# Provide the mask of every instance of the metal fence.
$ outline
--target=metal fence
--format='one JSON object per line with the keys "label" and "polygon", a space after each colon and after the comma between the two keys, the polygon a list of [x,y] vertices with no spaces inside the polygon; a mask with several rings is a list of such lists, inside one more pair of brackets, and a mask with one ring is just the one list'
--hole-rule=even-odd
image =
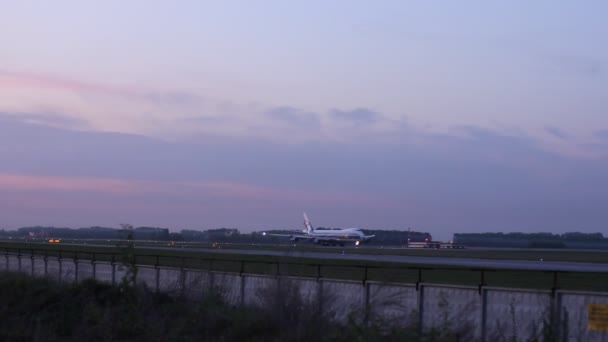
{"label": "metal fence", "polygon": [[548,290],[554,294],[558,289],[608,291],[608,273],[585,272],[505,269],[477,267],[425,266],[390,264],[372,265],[368,263],[357,265],[351,263],[319,261],[299,261],[295,258],[273,258],[277,260],[255,260],[255,257],[239,255],[225,258],[206,256],[203,252],[196,256],[186,255],[171,255],[136,253],[132,251],[114,252],[87,252],[75,250],[25,248],[14,248],[2,247],[4,256],[15,255],[19,257],[18,267],[21,272],[22,257],[33,259],[43,257],[45,271],[48,267],[46,260],[53,258],[60,261],[72,260],[75,265],[74,272],[78,273],[78,264],[90,262],[95,274],[95,265],[100,262],[109,263],[113,269],[117,266],[129,264],[172,268],[257,274],[279,276],[299,276],[319,279],[326,278],[362,281],[379,281],[417,284],[430,283],[476,286],[480,294],[485,286],[527,288]]}
{"label": "metal fence", "polygon": [[[367,265],[350,265],[300,262],[296,261],[268,261],[237,258],[214,258],[139,254],[129,260],[121,253],[54,251],[39,249],[4,249],[5,262],[0,262],[0,269],[23,272],[36,276],[45,276],[64,281],[79,281],[90,278],[113,284],[120,282],[127,272],[123,262],[130,261],[137,269],[138,281],[158,291],[177,291],[200,295],[210,288],[221,289],[226,300],[232,304],[264,305],[265,292],[281,284],[290,283],[295,285],[302,296],[318,303],[338,321],[355,317],[365,323],[377,319],[403,324],[415,324],[420,331],[468,326],[471,340],[515,340],[527,340],[548,324],[556,335],[565,340],[596,341],[608,341],[608,332],[588,330],[587,304],[608,304],[608,292],[571,291],[558,288],[561,280],[574,272],[539,272],[548,279],[549,287],[542,289],[498,287],[489,285],[487,280],[500,272],[502,278],[512,272],[492,269],[463,269],[423,267],[390,267]],[[471,275],[470,285],[455,285],[449,283],[453,276]],[[429,281],[439,273],[461,271],[438,278],[442,283]],[[379,279],[379,273],[386,279]],[[403,272],[409,273],[405,278]]]}

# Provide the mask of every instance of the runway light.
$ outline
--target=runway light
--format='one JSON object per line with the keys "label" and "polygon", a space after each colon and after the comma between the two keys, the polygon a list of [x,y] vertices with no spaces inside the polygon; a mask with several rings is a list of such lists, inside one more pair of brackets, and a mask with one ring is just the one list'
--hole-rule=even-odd
{"label": "runway light", "polygon": [[355,246],[359,246],[360,245],[360,241],[356,241],[355,244]]}

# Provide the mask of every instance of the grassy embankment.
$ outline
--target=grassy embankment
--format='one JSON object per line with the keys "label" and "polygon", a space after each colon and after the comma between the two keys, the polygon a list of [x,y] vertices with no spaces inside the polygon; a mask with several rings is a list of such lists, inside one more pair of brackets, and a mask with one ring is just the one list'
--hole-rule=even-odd
{"label": "grassy embankment", "polygon": [[[297,276],[331,278],[355,280],[369,280],[393,282],[414,283],[421,279],[424,283],[431,283],[475,286],[481,284],[481,273],[479,269],[438,265],[422,265],[368,261],[356,261],[331,259],[297,258],[288,256],[291,249],[286,249],[286,256],[230,254],[184,250],[180,248],[170,249],[147,249],[141,245],[135,251],[137,264],[195,268],[207,270],[264,274],[277,274]],[[400,253],[400,255],[457,257],[522,260],[538,260],[538,255],[548,261],[608,262],[608,253],[580,251],[474,250],[406,250],[374,249],[349,249],[349,253],[383,254]],[[108,247],[24,242],[0,242],[0,248],[10,248],[13,252],[20,248],[24,254],[33,248],[35,254],[59,255],[59,249],[63,258],[95,259],[101,261],[110,261],[114,255],[116,262],[120,262],[121,248],[110,245]],[[553,273],[541,271],[498,270],[485,270],[484,275],[484,283],[489,286],[549,289],[553,287]],[[595,291],[608,291],[608,274],[569,272],[558,272],[558,287],[564,289]],[[341,252],[341,249],[323,248],[324,252],[330,251]],[[311,249],[306,247],[297,249],[301,251]]]}

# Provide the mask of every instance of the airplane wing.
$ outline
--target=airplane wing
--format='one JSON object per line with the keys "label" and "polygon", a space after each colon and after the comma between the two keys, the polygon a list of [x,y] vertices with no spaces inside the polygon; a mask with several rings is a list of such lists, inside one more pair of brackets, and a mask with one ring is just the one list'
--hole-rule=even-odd
{"label": "airplane wing", "polygon": [[264,235],[271,236],[286,237],[290,237],[294,235],[292,234],[279,234],[269,233],[271,234],[266,234]]}

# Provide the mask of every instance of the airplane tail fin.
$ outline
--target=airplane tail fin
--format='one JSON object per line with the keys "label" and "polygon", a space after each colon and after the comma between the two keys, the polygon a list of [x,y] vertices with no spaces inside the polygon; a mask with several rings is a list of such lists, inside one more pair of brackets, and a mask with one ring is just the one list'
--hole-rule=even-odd
{"label": "airplane tail fin", "polygon": [[311,224],[306,214],[307,213],[303,213],[304,219],[304,226],[306,227],[306,231],[307,233],[311,233],[314,232],[314,229]]}

